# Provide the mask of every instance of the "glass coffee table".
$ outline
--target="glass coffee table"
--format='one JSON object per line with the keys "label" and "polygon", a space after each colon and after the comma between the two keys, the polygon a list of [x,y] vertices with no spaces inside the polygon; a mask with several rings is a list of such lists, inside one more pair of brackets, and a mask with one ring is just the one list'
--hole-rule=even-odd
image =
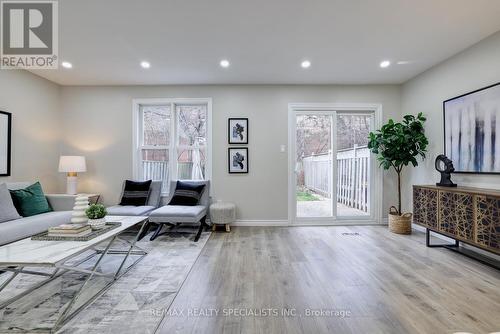
{"label": "glass coffee table", "polygon": [[[67,272],[74,272],[86,274],[86,278],[70,301],[63,308],[51,331],[55,331],[60,328],[78,313],[106,291],[113,283],[145,257],[148,253],[136,245],[142,233],[147,222],[147,217],[141,216],[134,217],[114,216],[107,216],[107,222],[121,222],[120,226],[87,241],[41,241],[28,238],[9,244],[0,247],[0,270],[12,272],[11,276],[0,285],[0,292],[4,289],[20,274],[46,276],[46,279],[32,286],[20,293],[0,303],[0,310],[57,278]],[[88,283],[95,276],[102,276],[111,279],[103,287],[73,310],[71,310],[81,295]],[[107,255],[125,255],[114,272],[106,273],[98,271],[99,265]],[[132,241],[120,238],[121,234],[130,228],[140,225],[139,231]],[[78,266],[96,256],[97,260],[90,270]],[[112,248],[114,242],[118,240],[126,244],[126,248],[116,249]],[[125,262],[132,255],[137,257],[128,267],[124,268]],[[93,252],[89,255],[77,261],[70,261],[88,251]],[[52,269],[51,272],[35,270],[38,268]]]}

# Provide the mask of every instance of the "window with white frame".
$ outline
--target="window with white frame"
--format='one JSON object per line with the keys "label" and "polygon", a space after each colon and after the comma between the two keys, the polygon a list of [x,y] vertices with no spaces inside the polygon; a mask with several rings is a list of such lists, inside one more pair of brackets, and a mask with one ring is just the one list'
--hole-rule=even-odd
{"label": "window with white frame", "polygon": [[135,179],[150,180],[158,180],[163,181],[163,193],[168,192],[168,185],[170,180],[207,180],[211,178],[210,144],[211,140],[211,99],[142,99],[134,101],[134,118],[136,122],[134,141],[135,150],[134,173]]}

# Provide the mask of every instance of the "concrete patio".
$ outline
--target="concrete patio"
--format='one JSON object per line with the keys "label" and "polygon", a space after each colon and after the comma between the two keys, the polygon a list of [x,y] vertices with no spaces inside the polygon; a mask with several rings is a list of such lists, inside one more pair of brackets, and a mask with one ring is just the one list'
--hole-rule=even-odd
{"label": "concrete patio", "polygon": [[[317,201],[297,201],[297,217],[327,217],[331,216],[331,199],[326,198],[322,198]],[[337,216],[341,217],[360,216],[368,216],[369,213],[357,209],[351,208],[341,203],[337,203]]]}

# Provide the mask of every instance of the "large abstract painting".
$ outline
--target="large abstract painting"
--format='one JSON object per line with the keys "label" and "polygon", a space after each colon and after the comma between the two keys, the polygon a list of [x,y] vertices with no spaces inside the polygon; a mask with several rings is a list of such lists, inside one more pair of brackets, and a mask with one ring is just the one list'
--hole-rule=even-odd
{"label": "large abstract painting", "polygon": [[453,162],[457,173],[500,173],[500,83],[444,101],[445,153]]}
{"label": "large abstract painting", "polygon": [[11,154],[11,114],[7,112],[0,111],[0,176],[10,176]]}

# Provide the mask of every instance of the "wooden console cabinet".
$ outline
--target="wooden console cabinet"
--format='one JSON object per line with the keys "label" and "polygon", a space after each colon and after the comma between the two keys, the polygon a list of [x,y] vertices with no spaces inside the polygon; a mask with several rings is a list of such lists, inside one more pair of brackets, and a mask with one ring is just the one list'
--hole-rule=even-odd
{"label": "wooden console cabinet", "polygon": [[500,255],[500,191],[485,189],[465,187],[450,188],[428,185],[413,185],[413,222],[427,228],[427,246],[433,246],[429,244],[429,230],[457,240],[454,247],[458,246],[458,241],[466,243]]}

